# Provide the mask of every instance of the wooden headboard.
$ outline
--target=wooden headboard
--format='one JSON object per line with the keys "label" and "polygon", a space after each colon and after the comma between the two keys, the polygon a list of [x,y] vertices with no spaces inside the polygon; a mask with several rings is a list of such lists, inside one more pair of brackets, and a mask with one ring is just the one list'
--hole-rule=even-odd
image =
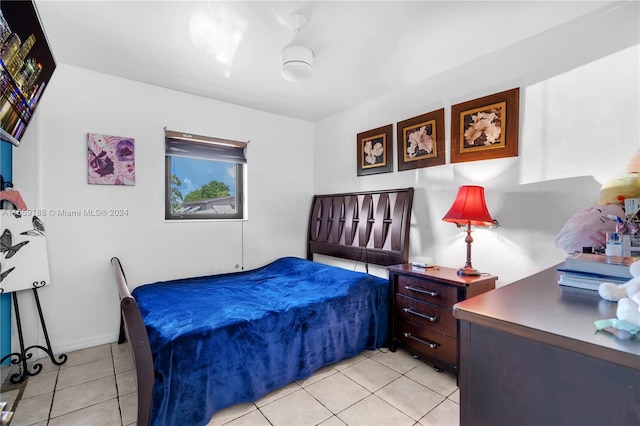
{"label": "wooden headboard", "polygon": [[385,266],[408,262],[410,222],[414,189],[411,187],[402,189],[323,195],[314,195],[309,219],[307,259],[312,260],[315,253]]}

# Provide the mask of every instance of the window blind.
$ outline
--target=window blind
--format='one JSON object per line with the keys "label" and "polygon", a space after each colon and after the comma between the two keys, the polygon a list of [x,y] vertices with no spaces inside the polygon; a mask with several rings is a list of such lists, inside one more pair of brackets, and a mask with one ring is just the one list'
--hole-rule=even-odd
{"label": "window blind", "polygon": [[247,161],[246,150],[248,143],[236,141],[196,135],[188,134],[169,130],[165,130],[165,151],[167,156],[185,157],[208,160],[221,161],[245,164]]}

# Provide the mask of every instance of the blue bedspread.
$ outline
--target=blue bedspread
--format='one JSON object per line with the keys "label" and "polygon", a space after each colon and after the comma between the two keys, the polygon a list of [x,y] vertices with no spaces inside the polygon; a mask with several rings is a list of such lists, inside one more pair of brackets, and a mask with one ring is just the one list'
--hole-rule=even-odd
{"label": "blue bedspread", "polygon": [[148,332],[154,361],[155,379],[151,412],[151,425],[205,425],[215,411],[240,402],[254,401],[265,394],[294,380],[306,377],[322,367],[355,355],[365,349],[373,349],[386,345],[388,322],[388,280],[362,273],[286,256],[258,269],[236,273],[161,282],[137,287],[132,293],[136,299]]}

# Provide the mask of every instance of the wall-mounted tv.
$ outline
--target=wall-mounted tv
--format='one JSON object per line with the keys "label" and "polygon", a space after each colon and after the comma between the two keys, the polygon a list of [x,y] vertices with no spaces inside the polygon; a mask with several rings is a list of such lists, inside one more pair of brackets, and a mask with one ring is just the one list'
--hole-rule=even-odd
{"label": "wall-mounted tv", "polygon": [[40,99],[54,71],[56,64],[39,17],[34,1],[0,1],[0,140],[18,145],[34,113]]}

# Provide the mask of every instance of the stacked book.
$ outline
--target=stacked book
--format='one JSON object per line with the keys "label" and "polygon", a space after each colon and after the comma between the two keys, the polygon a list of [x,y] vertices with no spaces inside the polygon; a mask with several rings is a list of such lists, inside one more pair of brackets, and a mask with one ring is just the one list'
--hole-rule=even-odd
{"label": "stacked book", "polygon": [[564,266],[557,269],[561,273],[559,277],[558,284],[564,286],[573,287],[597,291],[601,283],[606,282],[610,282],[616,284],[623,284],[632,278],[629,267],[633,262],[640,259],[635,257],[607,256],[598,254],[582,253],[577,253],[569,256],[565,259]]}

